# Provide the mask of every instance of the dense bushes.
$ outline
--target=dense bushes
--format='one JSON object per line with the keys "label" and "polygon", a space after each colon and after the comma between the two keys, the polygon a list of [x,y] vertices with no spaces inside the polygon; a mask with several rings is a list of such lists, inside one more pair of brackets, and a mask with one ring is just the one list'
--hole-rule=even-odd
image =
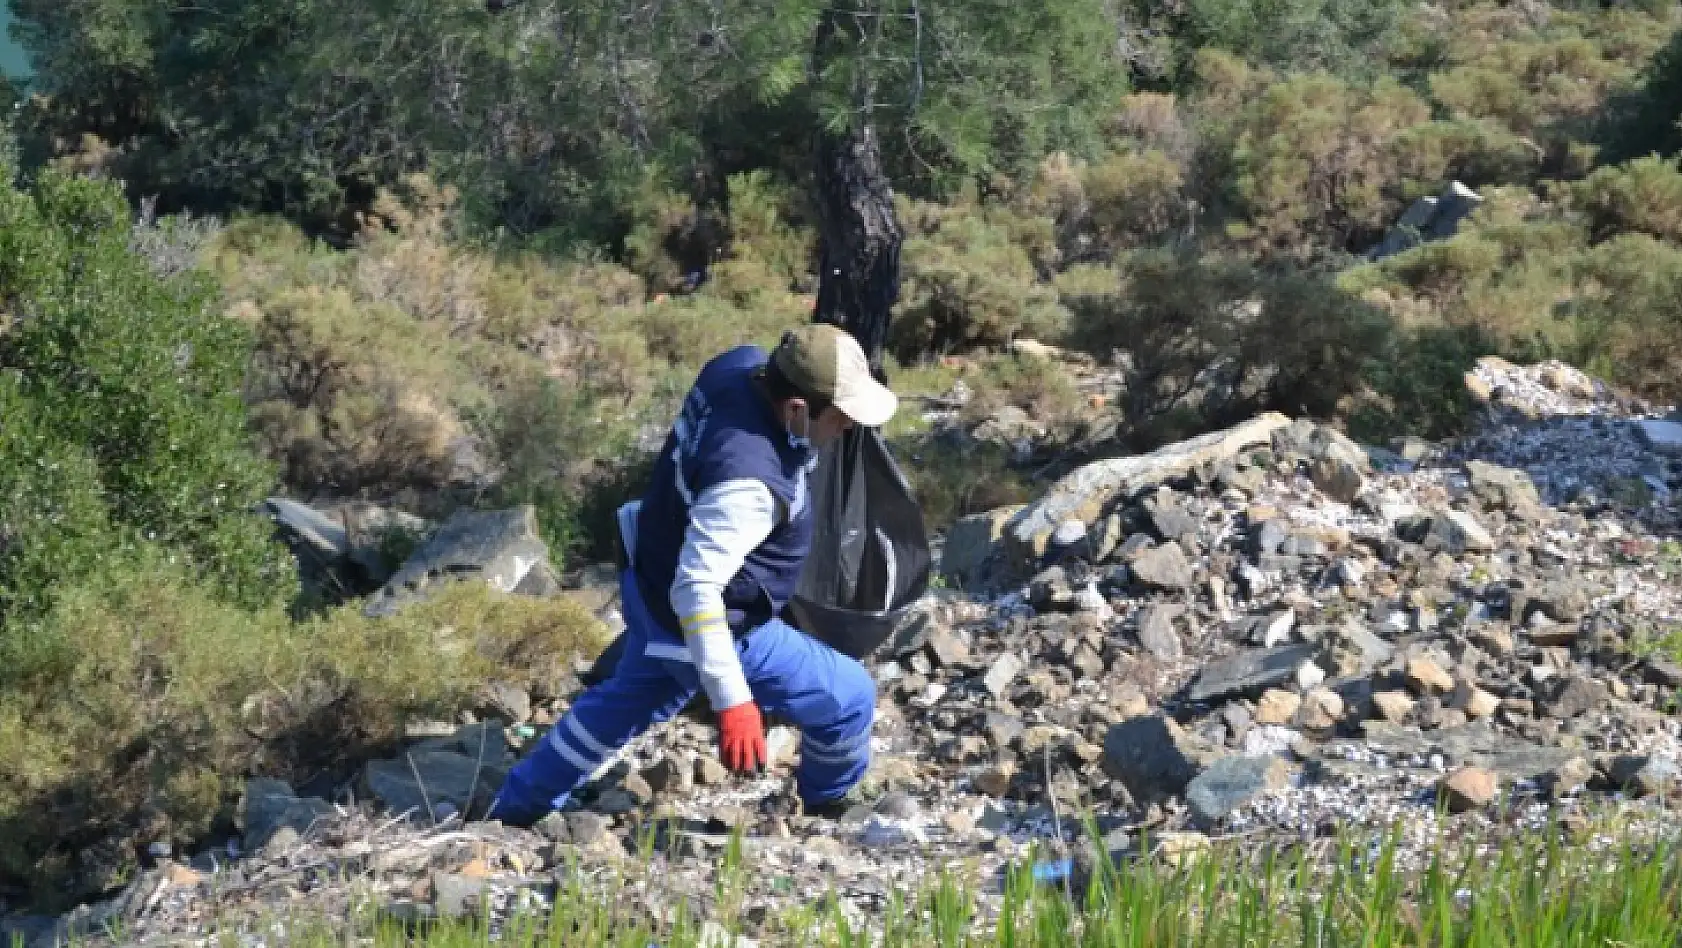
{"label": "dense bushes", "polygon": [[1268,408],[1321,417],[1333,415],[1340,400],[1361,389],[1371,356],[1383,350],[1390,322],[1383,313],[1320,279],[1291,272],[1269,273],[1237,260],[1151,250],[1128,257],[1122,267],[1120,293],[1071,300],[1077,321],[1071,341],[1088,351],[1105,356],[1118,350],[1127,385],[1124,415],[1129,436],[1140,442],[1153,442],[1232,422]]}

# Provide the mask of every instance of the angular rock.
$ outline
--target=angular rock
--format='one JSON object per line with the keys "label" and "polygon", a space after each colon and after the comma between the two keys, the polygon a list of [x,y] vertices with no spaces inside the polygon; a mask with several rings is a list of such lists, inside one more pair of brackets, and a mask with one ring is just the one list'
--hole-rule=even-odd
{"label": "angular rock", "polygon": [[1013,517],[1006,530],[1005,541],[1018,563],[1037,560],[1044,552],[1053,530],[1066,519],[1094,522],[1109,503],[1120,496],[1131,495],[1206,465],[1216,465],[1247,449],[1268,443],[1273,432],[1290,424],[1288,417],[1270,412],[1237,426],[1158,449],[1150,454],[1099,461],[1080,468],[1060,480],[1046,494]]}
{"label": "angular rock", "polygon": [[1323,732],[1335,729],[1345,712],[1345,704],[1341,696],[1327,688],[1317,688],[1305,694],[1299,713],[1299,723],[1305,730]]}
{"label": "angular rock", "polygon": [[1259,698],[1255,715],[1255,723],[1262,725],[1286,725],[1292,722],[1302,704],[1302,699],[1293,692],[1276,689],[1269,689]]}
{"label": "angular rock", "polygon": [[1451,676],[1432,660],[1423,656],[1414,656],[1408,660],[1405,669],[1405,676],[1409,688],[1419,695],[1440,695],[1450,693],[1456,685]]}
{"label": "angular rock", "polygon": [[508,768],[500,762],[481,762],[463,754],[444,751],[415,751],[392,760],[371,761],[364,769],[362,779],[366,791],[392,812],[418,814],[424,819],[437,818],[441,805],[447,805],[459,813],[482,813],[504,780]]}
{"label": "angular rock", "polygon": [[487,683],[480,689],[478,712],[481,716],[498,718],[511,725],[523,724],[531,718],[532,704],[530,695],[525,688],[508,682],[496,681]]}
{"label": "angular rock", "polygon": [[1137,634],[1141,645],[1148,653],[1163,661],[1178,661],[1183,655],[1179,634],[1175,627],[1175,619],[1184,614],[1184,608],[1178,605],[1154,604],[1141,609]]}
{"label": "angular rock", "polygon": [[1366,484],[1365,478],[1356,465],[1344,459],[1327,457],[1314,461],[1310,467],[1310,477],[1315,486],[1328,497],[1341,503],[1353,503],[1365,488]]}
{"label": "angular rock", "polygon": [[1556,799],[1576,793],[1585,788],[1594,775],[1594,768],[1584,757],[1572,757],[1542,776],[1538,781],[1552,799]]}
{"label": "angular rock", "polygon": [[970,652],[964,642],[950,629],[936,627],[928,633],[927,645],[929,658],[939,667],[967,667],[970,662]]}
{"label": "angular rock", "polygon": [[1474,766],[1461,768],[1446,776],[1439,785],[1439,792],[1445,797],[1449,812],[1460,813],[1484,807],[1494,800],[1498,789],[1498,778],[1493,772]]}
{"label": "angular rock", "polygon": [[1422,544],[1426,550],[1433,552],[1442,551],[1454,557],[1470,552],[1489,552],[1495,548],[1494,540],[1473,516],[1463,511],[1447,511],[1432,518]]}
{"label": "angular rock", "polygon": [[997,657],[984,676],[983,683],[989,693],[995,698],[1002,698],[1023,667],[1022,663],[1015,654],[1007,652]]}
{"label": "angular rock", "polygon": [[1206,701],[1259,691],[1291,680],[1299,666],[1317,655],[1320,646],[1310,643],[1302,643],[1273,649],[1241,649],[1231,655],[1207,663],[1188,689],[1187,698],[1193,701]]}
{"label": "angular rock", "polygon": [[1290,783],[1292,768],[1283,760],[1274,755],[1253,757],[1231,756],[1217,759],[1191,781],[1186,790],[1186,802],[1196,822],[1205,828],[1213,825],[1262,792],[1284,788]]}
{"label": "angular rock", "polygon": [[524,505],[503,511],[459,511],[420,547],[379,592],[370,598],[363,612],[370,617],[389,617],[410,604],[427,599],[446,583],[470,579],[480,580],[500,592],[541,597],[556,595],[561,588],[549,562],[549,551],[540,536],[534,507]]}
{"label": "angular rock", "polygon": [[1198,521],[1182,507],[1176,504],[1162,504],[1154,507],[1148,514],[1152,528],[1160,539],[1166,543],[1172,543],[1185,536],[1197,533]]}
{"label": "angular rock", "polygon": [[456,919],[477,916],[488,908],[489,884],[486,879],[451,873],[435,873],[432,877],[433,905],[439,916]]}
{"label": "angular rock", "polygon": [[1195,571],[1178,544],[1165,544],[1147,551],[1134,560],[1131,566],[1133,576],[1149,587],[1172,591],[1189,590],[1196,585]]}
{"label": "angular rock", "polygon": [[1533,481],[1526,472],[1501,467],[1481,461],[1474,460],[1467,462],[1466,467],[1472,493],[1488,506],[1511,511],[1522,511],[1539,506],[1541,501]]}
{"label": "angular rock", "polygon": [[1650,684],[1669,689],[1682,688],[1682,664],[1660,657],[1648,657],[1643,664],[1643,677]]}
{"label": "angular rock", "polygon": [[1367,744],[1373,750],[1395,757],[1415,756],[1428,759],[1432,754],[1443,753],[1450,761],[1483,767],[1508,780],[1535,780],[1577,755],[1574,751],[1560,747],[1545,746],[1518,739],[1498,731],[1485,721],[1423,734],[1406,727],[1370,720],[1363,727]]}
{"label": "angular rock", "polygon": [[248,851],[260,851],[280,829],[287,828],[300,834],[307,833],[318,820],[335,815],[337,811],[327,800],[313,798],[299,798],[286,782],[264,778],[256,778],[247,782],[239,813],[239,824],[243,830],[244,847]]}
{"label": "angular rock", "polygon": [[1561,679],[1551,694],[1542,703],[1542,711],[1552,718],[1569,719],[1604,706],[1609,698],[1605,685],[1598,680],[1580,675],[1573,675]]}
{"label": "angular rock", "polygon": [[1402,691],[1385,691],[1373,693],[1372,700],[1374,713],[1383,720],[1394,723],[1402,723],[1412,714],[1415,704],[1412,698]]}
{"label": "angular rock", "polygon": [[1174,720],[1160,713],[1133,718],[1112,726],[1105,737],[1103,767],[1110,776],[1121,781],[1137,801],[1179,795],[1213,756],[1211,749],[1181,728]]}

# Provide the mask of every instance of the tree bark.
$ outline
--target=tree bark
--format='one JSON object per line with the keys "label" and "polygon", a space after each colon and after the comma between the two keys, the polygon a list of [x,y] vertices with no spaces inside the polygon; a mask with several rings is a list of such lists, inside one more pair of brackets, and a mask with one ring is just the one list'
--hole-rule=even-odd
{"label": "tree bark", "polygon": [[[819,220],[819,286],[815,320],[839,325],[856,336],[878,375],[882,376],[881,363],[899,283],[899,257],[903,233],[894,208],[892,189],[883,168],[877,137],[869,116],[875,92],[867,79],[852,90],[856,116],[843,135],[820,129],[815,148],[817,205]],[[831,7],[820,22],[814,38],[814,66],[820,73],[832,58],[858,53],[849,43],[841,12]]]}

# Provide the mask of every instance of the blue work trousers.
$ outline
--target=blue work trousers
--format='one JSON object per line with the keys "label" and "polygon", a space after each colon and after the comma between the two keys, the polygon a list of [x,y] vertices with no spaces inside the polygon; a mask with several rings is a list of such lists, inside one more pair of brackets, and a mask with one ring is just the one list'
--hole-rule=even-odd
{"label": "blue work trousers", "polygon": [[[583,693],[534,751],[511,771],[489,816],[511,824],[529,824],[560,805],[604,762],[635,736],[678,713],[701,687],[684,642],[657,626],[646,608],[633,571],[621,573],[622,612],[625,620],[624,651],[611,677]],[[781,621],[773,620],[736,639],[742,668],[756,703],[763,711],[789,720],[801,730],[801,758],[797,771],[798,794],[809,804],[821,804],[843,796],[862,778],[868,766],[875,701],[874,680],[859,663]]]}

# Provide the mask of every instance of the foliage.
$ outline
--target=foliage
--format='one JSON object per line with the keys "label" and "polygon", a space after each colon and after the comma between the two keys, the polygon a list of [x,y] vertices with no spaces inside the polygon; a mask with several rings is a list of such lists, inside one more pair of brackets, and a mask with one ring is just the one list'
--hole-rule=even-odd
{"label": "foliage", "polygon": [[1112,296],[1095,295],[1072,300],[1077,322],[1070,341],[1101,358],[1122,349],[1119,365],[1127,377],[1124,416],[1130,435],[1144,442],[1163,440],[1226,424],[1267,408],[1316,417],[1330,417],[1342,399],[1358,390],[1369,359],[1384,349],[1391,322],[1381,311],[1321,279],[1299,273],[1262,271],[1236,260],[1169,251],[1143,251],[1124,260],[1121,292]]}
{"label": "foliage", "polygon": [[247,445],[239,390],[250,336],[210,311],[209,289],[200,278],[161,281],[129,248],[129,211],[114,187],[46,173],[32,190],[0,192],[0,242],[5,245],[0,284],[12,324],[0,341],[0,366],[5,390],[8,450],[0,453],[1,517],[7,538],[0,573],[0,622],[6,623],[0,674],[27,676],[32,665],[14,651],[35,638],[26,625],[50,605],[55,586],[90,571],[102,557],[139,544],[155,544],[199,568],[231,600],[255,605],[288,596],[289,567],[251,507],[272,487],[274,473]]}
{"label": "foliage", "polygon": [[1624,234],[1600,245],[1582,259],[1580,276],[1584,291],[1573,309],[1573,316],[1582,324],[1585,339],[1580,360],[1587,368],[1605,378],[1632,387],[1642,395],[1667,403],[1682,398],[1682,248],[1642,234]]}
{"label": "foliage", "polygon": [[1058,303],[1055,289],[1039,283],[1033,252],[1054,253],[1050,219],[1019,215],[1002,206],[965,203],[950,207],[904,201],[900,210],[910,232],[902,252],[904,284],[891,328],[889,346],[905,362],[924,354],[998,345],[1019,335],[1043,339],[1056,337],[1063,329],[1068,314]]}
{"label": "foliage", "polygon": [[1638,233],[1673,241],[1682,241],[1682,172],[1675,161],[1649,157],[1618,165],[1602,167],[1587,178],[1569,186],[1567,193],[1573,205],[1587,217],[1590,239],[1599,242],[1624,233]]}
{"label": "foliage", "polygon": [[150,549],[106,561],[97,572],[63,588],[43,627],[78,644],[68,659],[24,688],[0,691],[0,878],[31,881],[44,904],[99,892],[122,881],[142,843],[161,841],[188,846],[215,829],[227,830],[243,777],[259,772],[301,782],[389,746],[409,716],[451,716],[469,705],[482,681],[500,679],[552,695],[576,658],[600,650],[602,632],[590,616],[570,601],[508,597],[478,583],[460,583],[388,620],[365,619],[357,603],[297,625],[277,605],[251,610],[228,603],[212,585]]}

